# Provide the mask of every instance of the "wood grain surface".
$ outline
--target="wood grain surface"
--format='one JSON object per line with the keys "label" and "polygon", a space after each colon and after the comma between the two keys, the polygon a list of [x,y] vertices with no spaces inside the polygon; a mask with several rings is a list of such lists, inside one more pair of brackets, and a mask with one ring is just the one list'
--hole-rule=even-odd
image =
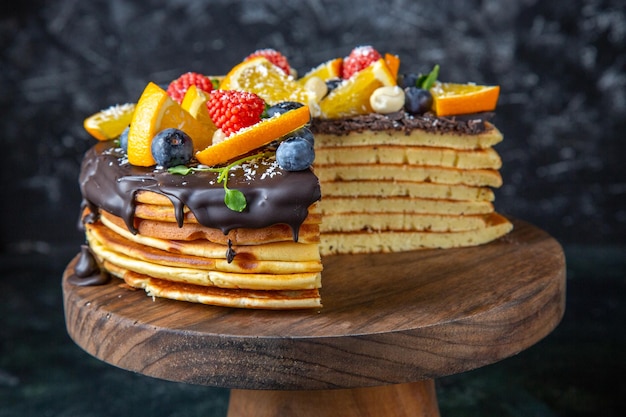
{"label": "wood grain surface", "polygon": [[387,385],[376,387],[345,389],[301,391],[231,390],[228,412],[227,417],[338,417],[440,417],[436,394],[434,380],[430,379],[411,383]]}
{"label": "wood grain surface", "polygon": [[146,375],[173,381],[241,389],[312,390],[369,387],[412,382],[462,372],[495,362],[524,350],[550,333],[561,320],[565,303],[565,260],[561,246],[545,232],[527,223],[514,220],[514,230],[507,236],[489,244],[470,248],[419,251],[389,254],[338,256],[324,258],[322,299],[324,307],[318,310],[290,311],[247,310],[217,307],[147,297],[143,291],[127,290],[115,279],[105,286],[79,287],[68,283],[75,259],[67,267],[62,282],[67,329],[73,340],[88,353],[110,364]]}

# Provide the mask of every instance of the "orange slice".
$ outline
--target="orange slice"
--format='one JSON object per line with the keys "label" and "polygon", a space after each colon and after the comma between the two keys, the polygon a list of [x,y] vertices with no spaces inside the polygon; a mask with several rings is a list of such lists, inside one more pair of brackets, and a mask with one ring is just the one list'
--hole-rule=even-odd
{"label": "orange slice", "polygon": [[397,80],[397,76],[399,71],[400,63],[400,58],[396,55],[395,55],[387,53],[384,55],[384,59],[388,67],[394,78],[395,79]]}
{"label": "orange slice", "polygon": [[372,93],[378,88],[384,86],[395,86],[396,82],[395,78],[389,69],[384,59],[382,58],[357,73],[333,90],[323,99],[319,102],[322,118],[332,119],[362,114],[373,113],[369,100]]}
{"label": "orange slice", "polygon": [[472,84],[443,83],[437,82],[431,87],[430,91],[433,97],[433,109],[437,116],[447,116],[474,113],[494,110],[497,104],[500,88],[499,86],[487,86]]}
{"label": "orange slice", "polygon": [[[209,99],[209,94],[193,85],[191,85],[185,94],[181,103],[181,107],[190,114],[198,121],[206,125],[207,128],[214,132],[217,128],[209,115],[207,106],[206,104]],[[204,147],[199,147],[199,149],[204,149]]]}
{"label": "orange slice", "polygon": [[241,156],[270,143],[275,140],[303,126],[310,121],[310,116],[309,109],[307,105],[291,110],[278,116],[265,119],[247,128],[241,130],[233,134],[222,141],[212,145],[195,154],[197,160],[204,165],[211,166],[222,164]]}
{"label": "orange slice", "polygon": [[130,124],[135,107],[135,103],[128,103],[124,104],[119,104],[112,106],[86,118],[83,124],[85,130],[95,138],[102,141],[110,140],[119,136],[123,131]]}
{"label": "orange slice", "polygon": [[343,58],[336,58],[325,62],[310,70],[303,76],[296,81],[300,84],[304,86],[309,79],[313,77],[318,77],[325,81],[335,78],[341,78],[341,71],[343,62]]}
{"label": "orange slice", "polygon": [[149,166],[156,165],[151,153],[151,145],[154,135],[165,128],[177,128],[188,134],[193,141],[195,150],[203,149],[211,143],[213,133],[210,127],[198,121],[167,94],[165,90],[151,82],[146,87],[138,101],[131,121],[128,138],[128,159],[130,164],[138,166]]}
{"label": "orange slice", "polygon": [[220,85],[220,89],[231,90],[239,90],[252,92],[258,95],[270,105],[285,101],[294,101],[302,103],[306,105],[314,105],[316,101],[315,94],[305,88],[294,80],[293,77],[286,75],[277,67],[264,57],[256,57],[242,62],[234,67],[222,80]]}

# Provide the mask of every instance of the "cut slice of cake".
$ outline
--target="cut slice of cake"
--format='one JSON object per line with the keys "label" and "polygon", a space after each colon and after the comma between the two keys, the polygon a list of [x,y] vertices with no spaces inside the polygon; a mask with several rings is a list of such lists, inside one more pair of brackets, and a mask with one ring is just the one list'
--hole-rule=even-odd
{"label": "cut slice of cake", "polygon": [[[298,105],[271,116],[264,115],[265,102],[256,95],[237,91],[200,92],[192,89],[195,98],[203,100],[191,114],[154,84],[150,83],[138,101],[127,136],[122,135],[118,141],[104,140],[85,153],[79,180],[84,201],[83,221],[88,250],[82,252],[78,264],[98,264],[90,270],[77,266],[72,283],[91,285],[94,281],[88,276],[104,271],[123,280],[128,287],[144,289],[149,296],[231,307],[273,309],[319,308],[322,266],[319,247],[321,217],[316,205],[321,196],[319,182],[309,166],[277,152],[284,148],[308,146],[313,155],[312,145],[297,133],[311,120],[307,106]],[[191,117],[195,132],[215,132],[213,138],[194,140],[184,130]],[[192,81],[199,76],[186,75]],[[186,94],[179,93],[184,104]]]}

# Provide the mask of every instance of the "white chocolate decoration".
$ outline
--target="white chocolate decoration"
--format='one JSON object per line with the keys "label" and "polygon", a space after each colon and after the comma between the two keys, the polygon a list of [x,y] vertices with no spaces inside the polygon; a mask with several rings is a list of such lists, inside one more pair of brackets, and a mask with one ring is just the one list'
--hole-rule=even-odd
{"label": "white chocolate decoration", "polygon": [[403,89],[397,86],[384,86],[375,90],[370,97],[370,105],[375,112],[382,114],[392,113],[400,110],[404,106],[405,100],[405,95]]}

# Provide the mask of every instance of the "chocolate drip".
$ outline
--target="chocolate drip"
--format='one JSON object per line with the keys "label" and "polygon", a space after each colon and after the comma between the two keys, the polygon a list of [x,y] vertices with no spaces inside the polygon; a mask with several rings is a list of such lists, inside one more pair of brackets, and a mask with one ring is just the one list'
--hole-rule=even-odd
{"label": "chocolate drip", "polygon": [[302,223],[308,215],[308,207],[321,198],[319,182],[311,170],[291,172],[280,169],[274,161],[264,160],[246,169],[233,169],[228,175],[228,188],[240,190],[245,196],[248,205],[242,213],[231,210],[224,203],[224,188],[222,183],[217,183],[218,173],[197,171],[187,175],[175,175],[160,169],[139,167],[128,164],[122,152],[110,142],[103,142],[96,145],[86,153],[82,166],[79,182],[84,199],[91,205],[122,218],[131,232],[138,233],[134,224],[135,196],[139,191],[149,191],[165,196],[172,202],[178,225],[182,226],[184,216],[183,207],[188,207],[199,223],[207,227],[219,229],[225,234],[235,228],[262,228],[277,224],[290,225],[296,241]]}
{"label": "chocolate drip", "polygon": [[74,269],[74,273],[67,279],[71,284],[79,286],[92,286],[105,284],[110,281],[110,276],[104,271],[100,267],[98,263],[87,245],[82,245],[80,254]]}
{"label": "chocolate drip", "polygon": [[232,243],[231,239],[228,239],[228,247],[226,253],[226,258],[228,263],[231,264],[234,259],[236,255],[236,251],[232,248]]}

